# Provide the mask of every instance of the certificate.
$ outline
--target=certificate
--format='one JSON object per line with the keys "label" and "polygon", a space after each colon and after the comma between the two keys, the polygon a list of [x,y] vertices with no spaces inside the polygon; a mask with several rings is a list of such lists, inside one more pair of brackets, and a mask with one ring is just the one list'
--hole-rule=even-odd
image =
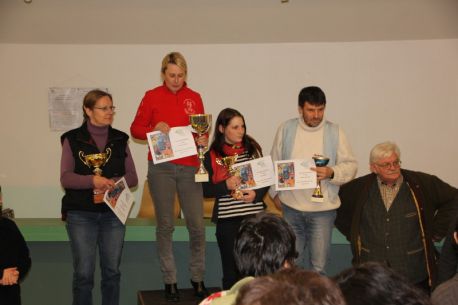
{"label": "certificate", "polygon": [[232,166],[233,168],[241,179],[240,189],[252,190],[257,189],[275,184],[275,179],[272,160],[270,156],[260,158],[251,160],[235,164]]}
{"label": "certificate", "polygon": [[104,195],[104,200],[105,202],[119,219],[123,224],[125,224],[134,201],[133,196],[128,186],[124,177],[115,183],[114,188],[106,191]]}
{"label": "certificate", "polygon": [[276,180],[275,187],[277,191],[287,190],[304,189],[311,189],[316,187],[317,180],[316,173],[309,168],[315,167],[315,162],[311,159],[297,159],[295,160],[287,160],[275,161],[274,167]]}
{"label": "certificate", "polygon": [[159,131],[154,131],[147,134],[147,138],[151,154],[152,154],[153,162],[155,164],[166,162],[177,159],[192,155],[196,155],[197,153],[196,145],[189,125],[184,127],[172,127],[167,135]]}

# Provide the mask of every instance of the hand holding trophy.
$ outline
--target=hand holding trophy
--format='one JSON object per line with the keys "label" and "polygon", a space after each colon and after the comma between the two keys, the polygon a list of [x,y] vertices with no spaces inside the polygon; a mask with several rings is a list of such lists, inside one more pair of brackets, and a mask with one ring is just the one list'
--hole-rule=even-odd
{"label": "hand holding trophy", "polygon": [[[239,175],[239,174],[238,170],[234,169],[233,166],[236,162],[238,158],[238,154],[236,154],[232,156],[228,156],[221,158],[217,158],[216,161],[217,164],[225,167],[228,172],[231,176],[235,176]],[[239,200],[243,199],[243,193],[239,187],[235,188],[237,189],[232,190],[231,195],[234,199]]]}
{"label": "hand holding trophy", "polygon": [[[111,156],[111,149],[107,148],[105,152],[106,153],[102,153],[85,155],[83,151],[79,151],[79,158],[84,164],[90,168],[93,167],[94,169],[93,171],[94,175],[101,176],[103,172],[101,168],[108,162]],[[93,194],[93,200],[94,204],[99,204],[103,203],[104,192],[100,192],[94,189]]]}
{"label": "hand holding trophy", "polygon": [[[212,118],[211,114],[196,114],[191,116],[190,114],[189,119],[193,132],[197,133],[199,137],[208,132],[211,126]],[[198,156],[200,163],[199,167],[195,175],[195,182],[208,182],[209,180],[208,173],[205,168],[203,164],[205,147],[201,145],[197,145],[198,152]]]}
{"label": "hand holding trophy", "polygon": [[[317,181],[317,185],[313,193],[311,200],[313,202],[320,202],[320,203],[324,201],[324,199],[323,195],[321,191],[321,181]],[[316,154],[312,157],[315,163],[316,167],[323,167],[327,165],[330,159],[322,155],[321,155]]]}

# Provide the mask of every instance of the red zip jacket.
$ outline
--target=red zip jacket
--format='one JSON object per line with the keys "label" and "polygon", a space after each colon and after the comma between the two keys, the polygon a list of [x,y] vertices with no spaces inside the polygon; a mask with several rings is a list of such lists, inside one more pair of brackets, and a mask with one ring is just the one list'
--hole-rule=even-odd
{"label": "red zip jacket", "polygon": [[[135,117],[130,128],[131,134],[135,139],[146,140],[146,133],[153,131],[156,124],[162,121],[166,123],[171,127],[185,126],[189,125],[189,114],[204,114],[204,108],[200,94],[187,87],[186,82],[183,87],[178,91],[174,93],[167,88],[165,84],[162,85],[146,92],[139,106]],[[176,164],[190,166],[198,166],[199,163],[196,155],[169,161]],[[148,160],[153,160],[150,151],[148,154]]]}

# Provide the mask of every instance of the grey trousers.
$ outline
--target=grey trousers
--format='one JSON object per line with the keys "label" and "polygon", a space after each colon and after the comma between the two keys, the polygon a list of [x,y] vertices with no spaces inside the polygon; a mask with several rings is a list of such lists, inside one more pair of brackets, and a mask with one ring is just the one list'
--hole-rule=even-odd
{"label": "grey trousers", "polygon": [[174,228],[174,214],[173,216],[175,193],[177,193],[189,235],[189,244],[191,255],[189,266],[192,280],[196,282],[203,281],[205,266],[205,228],[203,218],[203,193],[201,183],[194,182],[195,167],[178,165],[168,162],[155,165],[149,160],[148,169],[148,182],[154,204],[157,222],[156,232],[157,246],[163,278],[165,284],[172,284],[177,282],[176,271],[176,267],[174,258],[172,240]]}

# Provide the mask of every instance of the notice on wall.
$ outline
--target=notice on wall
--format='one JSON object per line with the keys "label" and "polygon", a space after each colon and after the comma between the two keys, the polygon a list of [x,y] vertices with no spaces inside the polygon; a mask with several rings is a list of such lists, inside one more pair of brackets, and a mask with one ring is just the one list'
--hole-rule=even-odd
{"label": "notice on wall", "polygon": [[83,112],[82,108],[84,96],[90,91],[94,89],[99,89],[108,92],[108,88],[78,88],[52,87],[48,89],[48,107],[50,130],[53,131],[65,131],[79,127],[83,121]]}

